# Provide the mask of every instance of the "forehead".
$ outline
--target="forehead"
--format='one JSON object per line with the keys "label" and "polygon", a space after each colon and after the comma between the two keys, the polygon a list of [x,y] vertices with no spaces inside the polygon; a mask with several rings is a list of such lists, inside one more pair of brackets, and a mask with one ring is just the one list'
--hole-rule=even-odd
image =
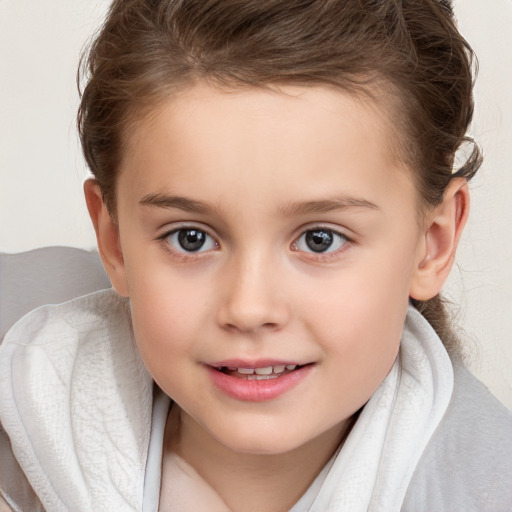
{"label": "forehead", "polygon": [[396,136],[385,107],[365,96],[354,96],[329,87],[299,87],[223,89],[199,83],[167,99],[136,124],[126,142],[119,183],[130,181],[141,196],[170,188],[196,187],[219,199],[226,190],[235,190],[250,180],[252,190],[263,189],[271,182],[274,190],[286,195],[293,193],[307,195],[303,189],[304,179],[309,180],[309,191],[325,195],[334,177],[348,192],[356,194],[366,179],[389,186],[399,177],[409,179],[409,172],[404,172],[403,165],[395,156],[394,143]]}
{"label": "forehead", "polygon": [[[339,114],[349,122],[367,123],[375,126],[383,136],[387,130],[394,132],[400,122],[396,111],[401,109],[392,98],[394,94],[390,85],[366,87],[359,92],[349,92],[337,87],[326,85],[306,85],[302,86],[281,84],[260,87],[242,85],[234,87],[210,85],[205,82],[199,81],[187,86],[181,86],[164,98],[156,101],[154,106],[138,110],[136,106],[126,123],[131,127],[125,141],[129,144],[133,140],[136,146],[138,137],[143,136],[147,129],[159,123],[172,120],[177,130],[186,128],[183,122],[188,118],[202,116],[202,121],[213,120],[217,122],[237,122],[240,116],[251,113],[251,118],[246,120],[252,123],[277,108],[282,122],[291,121],[295,124],[299,121],[306,121],[324,124],[332,121]],[[194,129],[199,136],[202,127],[195,124]],[[394,147],[395,132],[392,141],[389,137],[390,148]]]}

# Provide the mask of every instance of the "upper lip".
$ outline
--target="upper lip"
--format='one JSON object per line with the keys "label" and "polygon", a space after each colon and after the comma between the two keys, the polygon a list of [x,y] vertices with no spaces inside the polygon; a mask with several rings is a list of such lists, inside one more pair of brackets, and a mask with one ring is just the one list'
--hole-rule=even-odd
{"label": "upper lip", "polygon": [[228,367],[229,368],[242,368],[247,369],[264,368],[272,366],[280,366],[293,365],[302,366],[306,363],[300,363],[295,360],[275,359],[262,359],[254,360],[232,359],[228,359],[220,361],[207,363],[208,366],[216,368]]}

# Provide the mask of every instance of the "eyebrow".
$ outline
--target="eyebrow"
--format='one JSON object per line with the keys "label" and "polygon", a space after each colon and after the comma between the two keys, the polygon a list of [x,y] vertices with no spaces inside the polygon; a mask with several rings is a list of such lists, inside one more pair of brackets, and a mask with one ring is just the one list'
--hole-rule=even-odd
{"label": "eyebrow", "polygon": [[179,196],[172,196],[156,193],[158,194],[149,194],[143,197],[139,202],[140,205],[166,209],[179,209],[187,212],[201,214],[211,214],[214,210],[214,208],[206,202],[198,201]]}
{"label": "eyebrow", "polygon": [[337,197],[337,198],[293,203],[289,203],[280,209],[281,213],[286,216],[303,215],[314,213],[326,213],[337,210],[365,209],[374,210],[380,210],[379,206],[365,199],[348,196]]}
{"label": "eyebrow", "polygon": [[[280,207],[279,211],[284,216],[305,215],[315,213],[326,213],[337,210],[363,209],[378,210],[380,209],[377,205],[367,200],[350,196],[344,196],[332,199],[315,200],[302,202],[292,202]],[[165,194],[154,193],[144,196],[139,203],[144,206],[166,209],[179,209],[190,213],[203,214],[205,215],[214,213],[216,209],[207,202],[199,201],[180,196],[170,196]]]}

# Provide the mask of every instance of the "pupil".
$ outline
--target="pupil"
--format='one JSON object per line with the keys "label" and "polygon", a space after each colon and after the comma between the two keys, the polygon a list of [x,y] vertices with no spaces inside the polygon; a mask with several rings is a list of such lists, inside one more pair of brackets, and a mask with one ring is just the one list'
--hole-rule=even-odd
{"label": "pupil", "polygon": [[204,245],[205,241],[205,233],[201,231],[193,229],[187,229],[185,230],[180,230],[178,234],[178,239],[180,244],[182,248],[188,251],[197,251]]}
{"label": "pupil", "polygon": [[333,235],[331,232],[323,230],[315,230],[307,232],[306,237],[306,244],[312,251],[317,252],[324,252],[332,245],[333,241]]}

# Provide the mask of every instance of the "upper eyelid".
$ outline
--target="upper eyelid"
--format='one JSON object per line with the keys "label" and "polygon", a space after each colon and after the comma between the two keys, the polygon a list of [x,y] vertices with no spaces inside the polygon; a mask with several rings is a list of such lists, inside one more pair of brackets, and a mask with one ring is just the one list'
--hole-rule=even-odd
{"label": "upper eyelid", "polygon": [[156,236],[155,239],[160,242],[165,242],[167,238],[176,233],[183,230],[192,229],[203,232],[210,238],[214,241],[216,247],[220,247],[220,245],[218,237],[212,234],[210,230],[202,226],[199,226],[194,223],[184,223],[172,228],[163,229],[161,233]]}
{"label": "upper eyelid", "polygon": [[[179,231],[189,229],[195,229],[201,231],[205,233],[213,239],[217,240],[217,237],[213,234],[211,229],[204,225],[200,223],[192,222],[178,222],[176,223],[170,223],[163,226],[158,230],[160,234],[158,234],[157,238],[164,238]],[[173,227],[170,227],[171,224],[177,224]]]}
{"label": "upper eyelid", "polygon": [[[302,229],[298,236],[295,237],[290,248],[293,252],[302,253],[307,260],[326,261],[337,258],[355,243],[353,238],[345,234],[342,229],[337,229],[329,227],[324,224],[322,225],[314,225],[305,229]],[[311,252],[300,249],[298,245],[302,237],[306,235],[307,233],[316,230],[325,230],[334,233],[344,239],[344,241],[340,247],[333,251],[319,252]]]}
{"label": "upper eyelid", "polygon": [[302,231],[301,231],[299,235],[295,237],[293,244],[295,245],[299,239],[305,235],[309,232],[314,231],[326,231],[331,232],[343,238],[348,242],[352,242],[352,239],[347,235],[341,231],[323,226],[318,226],[320,227],[315,227],[306,229]]}
{"label": "upper eyelid", "polygon": [[353,241],[353,236],[349,233],[347,233],[348,229],[341,227],[342,226],[333,227],[327,223],[322,223],[314,224],[309,223],[298,230],[298,234],[296,235],[295,240],[298,240],[298,238],[308,232],[318,230],[323,230],[332,232],[337,234],[345,238],[349,241]]}
{"label": "upper eyelid", "polygon": [[[155,239],[164,246],[166,251],[170,252],[182,259],[189,259],[199,258],[206,254],[219,249],[220,245],[215,237],[213,236],[204,229],[192,225],[182,226],[166,231]],[[190,251],[185,250],[184,248],[180,249],[174,246],[168,239],[180,231],[187,229],[201,231],[205,233],[214,243],[214,247],[206,250]]]}
{"label": "upper eyelid", "polygon": [[[161,232],[155,239],[164,239],[173,234],[183,229],[196,229],[204,232],[215,241],[218,246],[220,246],[219,236],[215,233],[213,229],[199,222],[189,221],[179,221],[175,223],[170,223],[162,227]],[[322,230],[330,231],[341,236],[350,242],[354,242],[354,238],[351,234],[347,233],[347,229],[340,226],[334,227],[327,222],[321,222],[317,223],[308,223],[299,227],[295,230],[296,234],[293,236],[292,243],[295,244],[299,238],[309,231]],[[175,224],[175,226],[171,227],[169,225]]]}

